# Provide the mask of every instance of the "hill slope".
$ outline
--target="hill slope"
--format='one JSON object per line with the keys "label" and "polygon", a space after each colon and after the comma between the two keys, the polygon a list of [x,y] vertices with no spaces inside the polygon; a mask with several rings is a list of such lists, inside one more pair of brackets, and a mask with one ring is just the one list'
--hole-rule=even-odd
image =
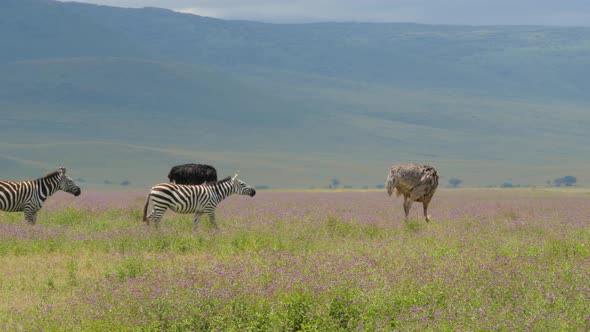
{"label": "hill slope", "polygon": [[268,24],[239,21],[226,21],[179,13],[157,8],[129,9],[74,3],[63,3],[47,0],[5,0],[0,4],[1,36],[7,46],[0,56],[0,61],[62,57],[95,56],[138,57],[178,62],[209,65],[250,71],[260,67],[317,74],[336,78],[393,84],[399,87],[460,89],[494,96],[575,99],[590,100],[584,88],[590,85],[589,67],[590,63],[590,28],[512,27],[433,26],[410,24],[327,23],[319,24]]}
{"label": "hill slope", "polygon": [[126,9],[42,0],[6,0],[0,3],[0,36],[9,51],[0,53],[0,162],[3,178],[34,178],[59,165],[66,165],[89,186],[102,187],[104,181],[130,180],[133,186],[142,187],[162,180],[171,164],[194,161],[214,163],[224,175],[239,169],[247,181],[261,185],[300,187],[324,187],[333,176],[346,185],[371,186],[382,183],[390,163],[409,160],[432,163],[438,166],[444,182],[451,177],[461,177],[467,186],[507,183],[537,185],[566,174],[577,175],[580,184],[589,184],[584,168],[590,156],[587,129],[590,125],[587,88],[590,84],[590,29],[529,27],[458,27],[403,24],[369,24],[341,23],[282,25],[212,19],[157,9]]}

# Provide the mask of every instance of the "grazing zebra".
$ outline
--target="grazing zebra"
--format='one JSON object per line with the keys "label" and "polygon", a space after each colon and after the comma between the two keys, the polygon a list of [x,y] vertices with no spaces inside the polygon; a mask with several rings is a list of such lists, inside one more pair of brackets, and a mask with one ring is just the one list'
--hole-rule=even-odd
{"label": "grazing zebra", "polygon": [[405,220],[408,221],[409,212],[413,201],[422,202],[424,215],[426,222],[430,220],[427,212],[428,206],[437,188],[439,176],[433,166],[425,165],[410,163],[391,166],[386,183],[387,191],[390,197],[395,190],[397,196],[404,195],[404,201],[403,205],[405,214]]}
{"label": "grazing zebra", "polygon": [[213,166],[202,164],[184,164],[172,167],[168,175],[170,182],[178,184],[193,185],[199,185],[204,183],[215,182],[217,181],[217,174],[216,170]]}
{"label": "grazing zebra", "polygon": [[36,224],[37,213],[41,208],[46,199],[57,191],[62,190],[77,196],[81,195],[81,190],[74,182],[71,178],[65,175],[66,169],[60,167],[57,171],[50,173],[43,177],[30,181],[8,181],[0,180],[0,210],[10,212],[18,212],[23,211],[26,221],[31,224]]}
{"label": "grazing zebra", "polygon": [[[224,199],[232,194],[247,195],[253,197],[256,193],[255,189],[249,186],[242,181],[237,179],[238,173],[232,177],[228,177],[220,181],[201,185],[183,185],[172,183],[162,183],[152,187],[150,192],[147,197],[144,208],[142,220],[148,224],[153,220],[157,228],[163,215],[168,208],[178,213],[195,213],[193,225],[193,230],[196,229],[200,218],[204,213],[208,214],[210,222],[217,228],[215,221],[215,210],[218,204]],[[151,201],[154,207],[148,217],[147,215],[148,207]]]}

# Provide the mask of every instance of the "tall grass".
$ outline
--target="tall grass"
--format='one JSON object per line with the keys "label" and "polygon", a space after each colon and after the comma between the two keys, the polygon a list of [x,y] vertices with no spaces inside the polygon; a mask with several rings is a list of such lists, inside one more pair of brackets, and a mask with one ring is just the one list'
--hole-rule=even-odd
{"label": "tall grass", "polygon": [[254,198],[233,197],[222,203],[218,213],[219,230],[212,229],[205,218],[192,233],[192,216],[167,213],[159,230],[141,225],[142,194],[121,194],[109,201],[109,193],[91,193],[77,201],[65,196],[51,202],[40,213],[37,226],[23,224],[21,214],[0,213],[0,330],[21,330],[240,331],[267,331],[514,330],[582,330],[590,328],[590,219],[590,196],[550,191],[441,191],[432,203],[433,222],[426,224],[414,210],[414,219],[403,223],[401,203],[380,192],[318,192],[261,193]]}

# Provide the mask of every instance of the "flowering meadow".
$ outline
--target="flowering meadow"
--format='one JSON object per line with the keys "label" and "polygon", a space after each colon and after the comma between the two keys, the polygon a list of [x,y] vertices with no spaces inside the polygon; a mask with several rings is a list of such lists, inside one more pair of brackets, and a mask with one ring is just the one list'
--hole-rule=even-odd
{"label": "flowering meadow", "polygon": [[192,229],[192,216],[167,212],[158,230],[141,223],[145,192],[84,192],[78,198],[60,192],[49,199],[33,227],[23,222],[23,213],[0,213],[0,331],[324,331],[528,331],[590,330],[590,194],[582,191],[553,191],[541,189],[464,189],[438,191],[430,205],[431,223],[423,221],[421,204],[415,202],[408,223],[403,221],[402,199],[388,197],[384,191],[300,191],[286,192],[260,191],[255,197],[233,196],[222,202],[217,211],[218,230],[211,227],[205,215],[194,233]]}

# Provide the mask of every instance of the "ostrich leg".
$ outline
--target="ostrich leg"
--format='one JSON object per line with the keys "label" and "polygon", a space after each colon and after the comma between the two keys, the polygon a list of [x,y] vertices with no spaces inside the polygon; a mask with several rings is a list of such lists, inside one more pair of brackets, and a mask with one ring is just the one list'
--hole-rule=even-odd
{"label": "ostrich leg", "polygon": [[427,201],[423,202],[423,211],[426,222],[429,222],[430,221],[429,216],[427,212],[429,203],[430,202]]}
{"label": "ostrich leg", "polygon": [[405,217],[405,221],[408,221],[409,216],[409,212],[412,204],[412,201],[408,196],[404,196],[404,202],[403,206],[404,206]]}

